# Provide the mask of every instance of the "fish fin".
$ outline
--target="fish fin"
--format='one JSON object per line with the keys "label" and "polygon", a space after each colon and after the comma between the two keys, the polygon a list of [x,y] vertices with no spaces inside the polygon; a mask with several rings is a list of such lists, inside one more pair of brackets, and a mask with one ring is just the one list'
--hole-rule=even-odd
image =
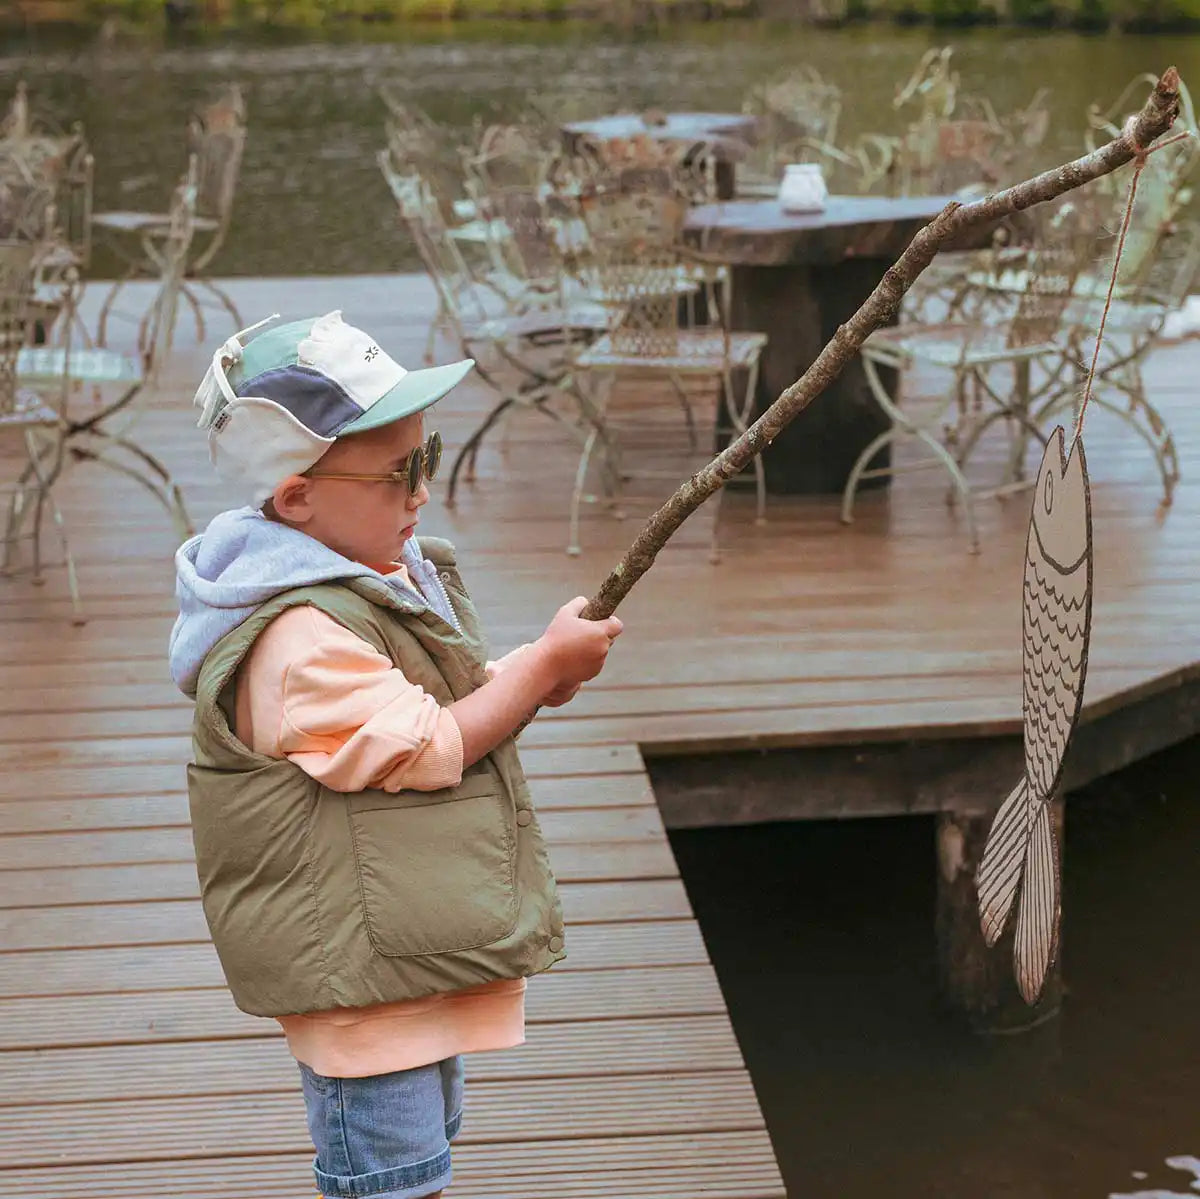
{"label": "fish fin", "polygon": [[1027,777],[1023,777],[1000,806],[991,826],[976,880],[982,933],[989,948],[996,943],[1005,927],[1018,889],[1024,864],[1029,830],[1029,794]]}
{"label": "fish fin", "polygon": [[1050,804],[1040,804],[1029,836],[1026,867],[1021,891],[1014,948],[1014,963],[1018,985],[1025,1002],[1031,1005],[1037,1001],[1056,950],[1059,915],[1059,884],[1057,848],[1050,824]]}

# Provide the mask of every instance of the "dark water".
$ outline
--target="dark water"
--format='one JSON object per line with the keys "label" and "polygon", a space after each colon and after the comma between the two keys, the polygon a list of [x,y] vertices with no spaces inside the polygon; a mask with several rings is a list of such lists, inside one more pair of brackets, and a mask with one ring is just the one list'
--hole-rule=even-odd
{"label": "dark water", "polygon": [[[1111,101],[1134,74],[1177,63],[1186,78],[1200,78],[1200,37],[1145,37],[980,30],[966,33],[878,26],[832,32],[727,21],[630,41],[591,27],[542,24],[454,27],[446,31],[396,33],[390,41],[256,46],[243,38],[168,46],[123,42],[108,46],[0,41],[0,96],[7,96],[23,75],[41,102],[64,118],[84,121],[96,152],[98,208],[160,208],[184,164],[180,134],[190,109],[216,85],[238,79],[248,99],[250,132],[232,236],[213,269],[226,275],[367,272],[416,267],[415,254],[396,226],[392,204],[375,166],[385,112],[376,90],[385,82],[420,103],[438,120],[465,132],[475,116],[498,120],[520,113],[529,90],[595,93],[603,107],[739,108],[747,88],[767,74],[797,63],[812,63],[845,90],[841,132],[895,129],[892,94],[928,46],[951,41],[964,90],[986,93],[1000,112],[1028,102],[1040,86],[1051,87],[1057,116],[1046,147],[1047,160],[1080,152],[1085,108],[1093,100]],[[96,273],[110,272],[113,259],[100,255]]]}
{"label": "dark water", "polygon": [[672,841],[759,1095],[792,1199],[1062,1199],[1195,1196],[1200,1189],[1200,806],[1196,799],[1200,738],[1068,797],[1064,859],[1063,969],[1067,992],[1060,1018],[1024,1036],[986,1039],[955,1031],[936,1004],[933,929],[935,875],[933,822],[926,818],[766,826],[672,834]]}

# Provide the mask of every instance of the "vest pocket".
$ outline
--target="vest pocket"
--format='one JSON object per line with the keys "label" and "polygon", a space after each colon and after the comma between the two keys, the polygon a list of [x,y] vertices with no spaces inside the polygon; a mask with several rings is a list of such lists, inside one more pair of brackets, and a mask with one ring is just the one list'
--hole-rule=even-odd
{"label": "vest pocket", "polygon": [[361,900],[368,933],[375,950],[386,957],[457,952],[489,945],[513,932],[518,915],[515,882],[515,812],[502,784],[492,773],[467,776],[458,787],[442,792],[405,792],[395,795],[375,791],[346,796]]}

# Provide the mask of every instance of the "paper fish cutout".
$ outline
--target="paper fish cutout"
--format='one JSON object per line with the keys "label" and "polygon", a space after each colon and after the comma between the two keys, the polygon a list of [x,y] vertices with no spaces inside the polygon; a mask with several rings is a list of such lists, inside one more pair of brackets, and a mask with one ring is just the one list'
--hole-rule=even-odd
{"label": "paper fish cutout", "polygon": [[1062,426],[1050,435],[1038,474],[1027,541],[1023,588],[1023,705],[1024,775],[999,809],[991,827],[977,878],[980,919],[986,943],[993,946],[1003,932],[1020,889],[1014,951],[1015,977],[1025,1002],[1036,1003],[1057,948],[1060,908],[1058,847],[1050,823],[1050,805],[1060,782],[1066,750],[1082,705],[1091,623],[1093,564],[1089,482],[1082,440],[1076,436],[1068,459]]}

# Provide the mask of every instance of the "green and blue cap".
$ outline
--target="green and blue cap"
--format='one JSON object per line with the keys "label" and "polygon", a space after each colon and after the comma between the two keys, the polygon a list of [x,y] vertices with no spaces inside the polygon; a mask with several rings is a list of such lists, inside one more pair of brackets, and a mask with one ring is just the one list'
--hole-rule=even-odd
{"label": "green and blue cap", "polygon": [[277,317],[272,317],[234,335],[218,349],[194,399],[202,411],[198,427],[207,430],[211,461],[223,478],[242,489],[249,504],[260,507],[284,478],[308,470],[338,438],[379,428],[420,412],[440,399],[467,375],[475,363],[471,359],[411,372],[399,365],[366,332],[345,323],[339,310],[324,315],[275,326],[248,341],[242,340]]}

